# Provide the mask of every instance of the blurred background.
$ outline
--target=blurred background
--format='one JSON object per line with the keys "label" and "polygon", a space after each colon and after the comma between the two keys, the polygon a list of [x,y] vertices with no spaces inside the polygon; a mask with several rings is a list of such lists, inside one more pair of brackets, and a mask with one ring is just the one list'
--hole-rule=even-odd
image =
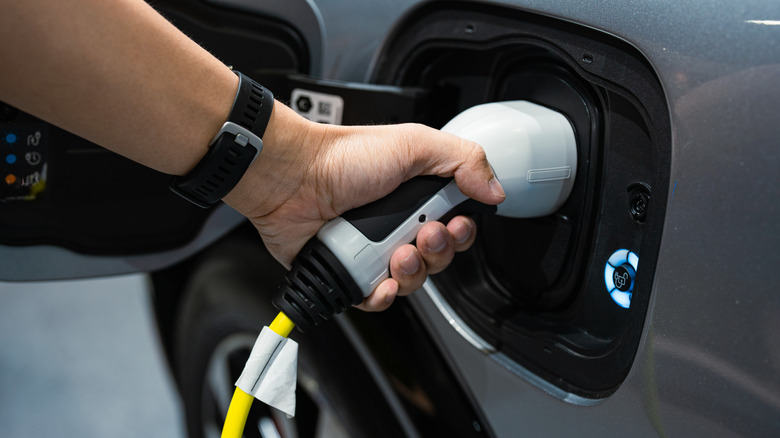
{"label": "blurred background", "polygon": [[100,279],[56,282],[0,283],[0,438],[54,437],[185,437],[180,403],[157,337],[148,294],[147,278],[144,274]]}

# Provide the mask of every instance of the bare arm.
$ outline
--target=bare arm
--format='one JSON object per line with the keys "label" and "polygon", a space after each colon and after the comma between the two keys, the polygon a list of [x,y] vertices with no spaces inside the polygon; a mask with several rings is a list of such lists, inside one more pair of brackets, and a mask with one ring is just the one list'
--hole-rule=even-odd
{"label": "bare arm", "polygon": [[57,0],[1,0],[0,5],[0,59],[6,60],[0,66],[0,99],[43,119],[148,166],[169,174],[182,174],[191,169],[204,154],[209,141],[227,117],[238,85],[237,77],[224,65],[184,35],[143,1],[127,0],[82,0],[77,2]]}
{"label": "bare arm", "polygon": [[[141,0],[0,0],[0,100],[4,101],[147,166],[169,174],[186,174],[205,155],[210,140],[227,118],[239,83],[236,74],[184,35]],[[402,182],[420,174],[454,176],[462,192],[484,203],[497,204],[505,197],[479,145],[420,125],[357,127],[328,126],[309,122],[277,101],[263,139],[263,151],[224,201],[252,221],[272,255],[288,267],[296,254],[327,220],[390,193]],[[391,278],[382,282],[360,307],[366,310],[384,310],[397,295],[406,295],[421,286],[427,274],[440,271],[450,263],[455,252],[468,248],[474,240],[475,224],[467,217],[455,217],[447,226],[434,222],[426,224],[417,236],[417,246],[407,245],[395,251],[390,263]]]}

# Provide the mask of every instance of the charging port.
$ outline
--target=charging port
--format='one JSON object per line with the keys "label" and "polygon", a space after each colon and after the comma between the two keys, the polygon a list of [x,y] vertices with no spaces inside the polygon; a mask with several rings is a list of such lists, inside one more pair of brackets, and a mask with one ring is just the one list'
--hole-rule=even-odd
{"label": "charging port", "polygon": [[456,258],[451,267],[433,279],[443,298],[476,334],[523,367],[569,393],[596,399],[610,395],[627,375],[640,338],[650,294],[663,221],[669,174],[670,130],[666,105],[657,79],[640,54],[625,43],[592,30],[546,18],[498,8],[435,5],[419,9],[397,31],[378,58],[375,83],[429,89],[432,96],[443,96],[435,110],[418,121],[437,126],[468,107],[491,101],[527,100],[563,113],[574,126],[578,147],[578,172],[570,199],[552,216],[525,220],[486,215],[476,217],[480,230],[475,247]]}

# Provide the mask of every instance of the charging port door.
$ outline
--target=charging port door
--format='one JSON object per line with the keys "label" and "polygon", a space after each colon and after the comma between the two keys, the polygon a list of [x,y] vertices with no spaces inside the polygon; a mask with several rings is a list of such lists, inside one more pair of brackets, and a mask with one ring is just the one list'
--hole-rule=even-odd
{"label": "charging port door", "polygon": [[501,353],[522,370],[524,377],[564,399],[599,400],[617,390],[629,371],[640,340],[652,286],[665,209],[669,177],[670,125],[660,84],[640,54],[625,43],[592,30],[547,18],[501,8],[429,5],[409,15],[388,40],[377,59],[373,81],[381,85],[422,88],[435,98],[417,121],[436,127],[468,107],[491,101],[527,100],[563,113],[574,126],[578,147],[578,171],[571,197],[554,215],[533,219],[511,219],[490,215],[477,216],[480,232],[473,249],[457,257],[449,269],[433,278],[432,299],[450,319],[459,321],[458,332],[479,338],[483,349]]}

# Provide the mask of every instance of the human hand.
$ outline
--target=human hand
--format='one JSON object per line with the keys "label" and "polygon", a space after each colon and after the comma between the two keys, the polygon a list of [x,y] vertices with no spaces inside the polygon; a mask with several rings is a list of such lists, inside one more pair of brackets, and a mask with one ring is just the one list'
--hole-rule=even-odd
{"label": "human hand", "polygon": [[[317,124],[304,119],[277,101],[263,140],[263,151],[236,187],[224,200],[254,224],[271,254],[287,268],[307,241],[314,236],[324,223],[352,209],[386,196],[403,182],[417,175],[453,176],[462,193],[483,203],[496,204],[503,201],[504,193],[486,160],[484,152],[477,144],[421,125],[358,126],[348,127]],[[385,280],[357,307],[369,311],[385,310],[397,295],[407,295],[420,287],[427,275],[441,271],[451,262],[455,252],[467,249],[474,242],[476,225],[469,217],[458,216],[445,225],[436,221],[426,224],[417,235],[417,245],[404,245],[393,253],[390,263],[391,277]]]}

